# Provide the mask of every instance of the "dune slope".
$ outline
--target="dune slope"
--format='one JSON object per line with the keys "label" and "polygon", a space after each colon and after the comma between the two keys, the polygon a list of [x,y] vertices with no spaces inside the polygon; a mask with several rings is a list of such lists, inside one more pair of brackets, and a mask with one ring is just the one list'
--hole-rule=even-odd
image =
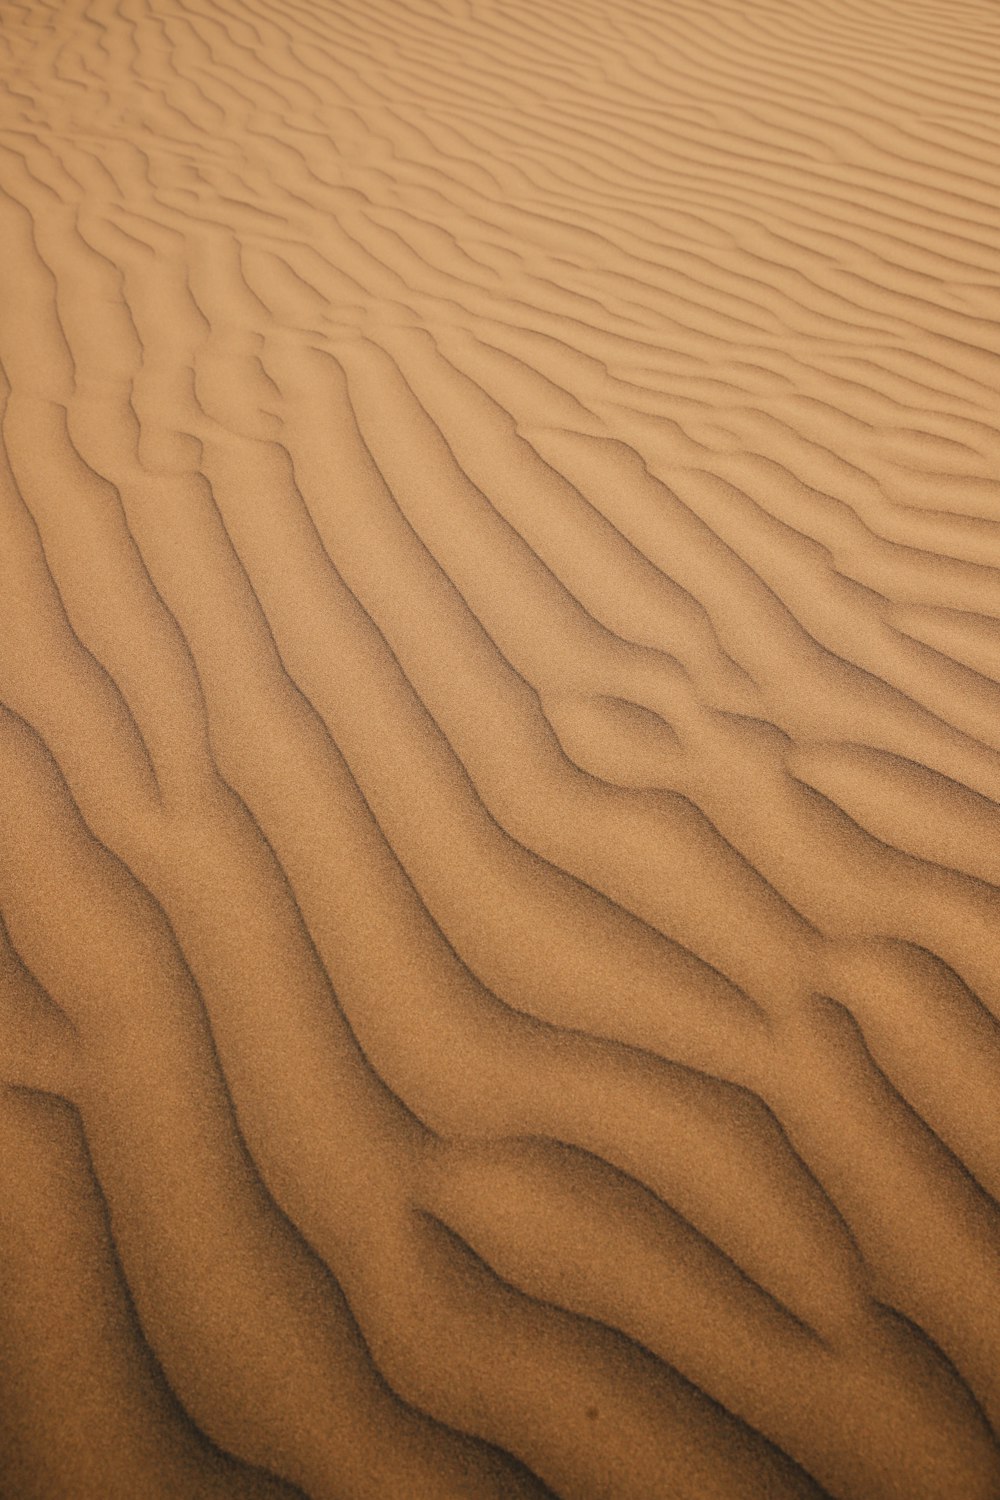
{"label": "dune slope", "polygon": [[1000,1453],[1000,15],[984,0],[759,0],[371,0],[0,0],[0,1492],[11,1500],[312,1496],[314,1500],[816,1500],[997,1500]]}

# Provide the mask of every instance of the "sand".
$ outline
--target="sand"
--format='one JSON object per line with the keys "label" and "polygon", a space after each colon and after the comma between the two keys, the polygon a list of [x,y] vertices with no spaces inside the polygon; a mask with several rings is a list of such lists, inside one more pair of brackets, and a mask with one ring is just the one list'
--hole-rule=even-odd
{"label": "sand", "polygon": [[0,1491],[6,1500],[538,1500],[997,1500],[1000,1483],[1000,14],[979,0],[36,0],[1,0],[0,62]]}

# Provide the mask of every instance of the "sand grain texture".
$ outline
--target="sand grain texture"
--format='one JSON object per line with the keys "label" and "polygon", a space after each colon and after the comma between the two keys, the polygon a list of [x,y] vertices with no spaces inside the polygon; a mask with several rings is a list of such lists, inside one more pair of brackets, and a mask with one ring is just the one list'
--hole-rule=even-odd
{"label": "sand grain texture", "polygon": [[0,0],[0,1492],[6,1499],[433,1500],[997,1500],[1000,1477],[1000,14],[983,1],[372,0]]}

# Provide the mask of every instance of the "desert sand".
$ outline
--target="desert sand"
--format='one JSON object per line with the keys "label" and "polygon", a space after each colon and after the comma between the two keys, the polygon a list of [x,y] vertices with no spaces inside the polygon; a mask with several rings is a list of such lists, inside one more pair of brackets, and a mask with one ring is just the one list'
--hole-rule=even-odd
{"label": "desert sand", "polygon": [[1,0],[0,67],[0,1492],[6,1500],[538,1500],[998,1500],[1000,1465],[1000,12],[975,0]]}

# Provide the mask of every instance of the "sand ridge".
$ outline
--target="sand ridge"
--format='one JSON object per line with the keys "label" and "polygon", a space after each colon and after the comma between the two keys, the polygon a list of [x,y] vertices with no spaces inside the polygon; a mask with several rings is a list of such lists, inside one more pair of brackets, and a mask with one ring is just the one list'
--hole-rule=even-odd
{"label": "sand ridge", "polygon": [[622,1500],[996,1500],[1000,1420],[1000,578],[997,14],[986,3],[582,0],[0,0],[0,1494],[19,1500],[200,1496]]}

